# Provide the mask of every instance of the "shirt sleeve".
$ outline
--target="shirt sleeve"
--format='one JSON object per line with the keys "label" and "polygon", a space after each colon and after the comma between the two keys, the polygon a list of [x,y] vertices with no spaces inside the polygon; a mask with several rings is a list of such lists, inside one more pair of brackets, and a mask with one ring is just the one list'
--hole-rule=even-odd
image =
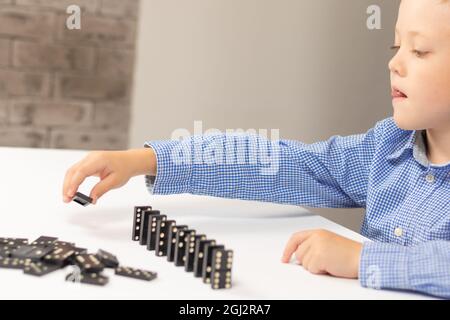
{"label": "shirt sleeve", "polygon": [[369,172],[372,160],[383,129],[383,124],[381,120],[376,126],[364,134],[345,136],[334,136],[325,141],[309,144],[291,140],[269,140],[255,134],[231,133],[222,133],[190,136],[181,140],[159,141],[149,141],[144,145],[155,150],[157,162],[157,173],[155,177],[145,176],[148,191],[153,194],[168,194],[185,193],[298,205],[317,207],[365,207]]}
{"label": "shirt sleeve", "polygon": [[377,289],[394,289],[415,291],[445,298],[450,298],[450,241],[436,240],[412,246],[404,246],[396,244],[373,242],[364,242],[360,260],[359,279],[361,286]]}

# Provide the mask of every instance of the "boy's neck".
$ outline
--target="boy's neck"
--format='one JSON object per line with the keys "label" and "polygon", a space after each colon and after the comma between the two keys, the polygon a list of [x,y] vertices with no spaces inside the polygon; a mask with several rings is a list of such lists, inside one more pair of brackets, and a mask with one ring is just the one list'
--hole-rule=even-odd
{"label": "boy's neck", "polygon": [[425,139],[427,147],[427,156],[430,163],[437,164],[445,164],[450,162],[450,127],[445,129],[426,129]]}

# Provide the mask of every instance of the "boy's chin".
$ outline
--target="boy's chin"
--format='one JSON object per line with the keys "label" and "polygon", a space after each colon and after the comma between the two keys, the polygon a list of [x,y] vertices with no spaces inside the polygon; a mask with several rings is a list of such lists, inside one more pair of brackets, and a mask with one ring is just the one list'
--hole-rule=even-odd
{"label": "boy's chin", "polygon": [[398,127],[403,130],[422,130],[420,121],[416,121],[410,117],[400,113],[394,112],[393,119],[397,126]]}

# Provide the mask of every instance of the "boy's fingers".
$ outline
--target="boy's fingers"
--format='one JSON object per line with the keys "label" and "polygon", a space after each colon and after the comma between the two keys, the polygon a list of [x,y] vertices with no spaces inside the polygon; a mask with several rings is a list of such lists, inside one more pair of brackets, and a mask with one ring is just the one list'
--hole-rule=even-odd
{"label": "boy's fingers", "polygon": [[66,195],[70,197],[73,197],[74,193],[75,194],[79,187],[83,182],[88,175],[85,173],[78,170],[74,173],[69,181],[69,184],[67,188],[67,192]]}
{"label": "boy's fingers", "polygon": [[306,256],[311,247],[311,240],[309,239],[306,240],[300,244],[295,252],[295,257],[299,264],[302,264],[303,262],[304,257]]}
{"label": "boy's fingers", "polygon": [[63,197],[65,202],[69,202],[71,198],[74,195],[69,195],[69,191],[68,189],[70,182],[72,178],[73,173],[75,169],[76,165],[75,165],[70,168],[67,171],[64,178],[63,187]]}
{"label": "boy's fingers", "polygon": [[66,193],[67,196],[72,197],[86,178],[93,175],[101,169],[98,166],[95,162],[84,162],[75,167],[70,178],[69,177]]}
{"label": "boy's fingers", "polygon": [[309,270],[312,257],[312,255],[310,251],[308,252],[306,252],[305,256],[303,258],[302,262],[302,266],[307,270]]}
{"label": "boy's fingers", "polygon": [[298,232],[293,235],[289,240],[285,248],[282,258],[282,262],[287,263],[288,263],[293,253],[296,251],[297,247],[311,235],[313,231],[306,231],[302,232]]}
{"label": "boy's fingers", "polygon": [[113,174],[110,174],[102,180],[96,184],[92,190],[91,191],[90,196],[93,200],[93,203],[96,204],[97,200],[107,192],[112,189],[114,188],[115,182],[115,178]]}

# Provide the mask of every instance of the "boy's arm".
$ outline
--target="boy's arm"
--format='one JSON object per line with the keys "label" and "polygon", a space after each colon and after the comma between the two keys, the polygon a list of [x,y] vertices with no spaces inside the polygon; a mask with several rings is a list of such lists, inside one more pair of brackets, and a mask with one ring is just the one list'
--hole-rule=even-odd
{"label": "boy's arm", "polygon": [[359,278],[362,286],[378,289],[394,289],[411,290],[425,293],[441,297],[450,298],[450,241],[437,240],[427,242],[409,247],[387,243],[365,242],[362,249],[360,261]]}
{"label": "boy's arm", "polygon": [[326,141],[310,144],[289,140],[270,140],[254,135],[232,133],[191,136],[180,141],[150,141],[144,146],[153,148],[156,155],[157,167],[156,177],[146,176],[146,182],[150,192],[156,194],[188,193],[221,197],[320,207],[364,207],[366,199],[368,176],[372,159],[383,128],[383,120],[366,133],[347,137],[335,136]]}

